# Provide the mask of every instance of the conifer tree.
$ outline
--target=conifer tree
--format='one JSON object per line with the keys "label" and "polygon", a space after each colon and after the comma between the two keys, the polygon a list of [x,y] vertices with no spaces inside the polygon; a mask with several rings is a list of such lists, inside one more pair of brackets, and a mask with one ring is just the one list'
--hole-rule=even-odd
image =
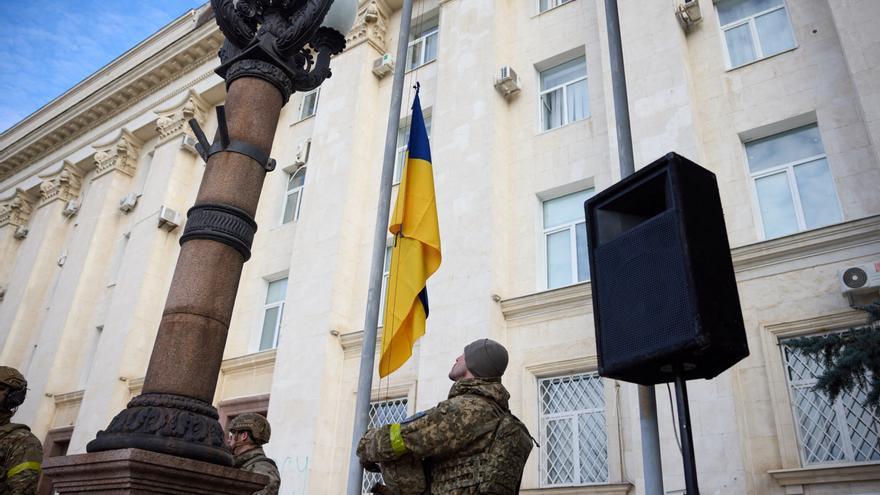
{"label": "conifer tree", "polygon": [[824,369],[813,389],[825,394],[833,403],[842,392],[851,392],[857,387],[868,391],[864,405],[880,412],[880,300],[866,305],[854,305],[853,308],[868,312],[868,324],[853,327],[843,331],[819,336],[802,337],[785,342],[787,346],[807,356],[821,359]]}

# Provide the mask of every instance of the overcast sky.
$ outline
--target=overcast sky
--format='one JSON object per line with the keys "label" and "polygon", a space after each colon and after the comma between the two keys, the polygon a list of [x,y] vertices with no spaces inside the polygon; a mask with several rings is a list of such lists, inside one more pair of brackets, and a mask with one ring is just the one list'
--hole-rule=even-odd
{"label": "overcast sky", "polygon": [[203,4],[206,0],[0,0],[0,132],[4,131],[63,93],[117,57],[189,10]]}

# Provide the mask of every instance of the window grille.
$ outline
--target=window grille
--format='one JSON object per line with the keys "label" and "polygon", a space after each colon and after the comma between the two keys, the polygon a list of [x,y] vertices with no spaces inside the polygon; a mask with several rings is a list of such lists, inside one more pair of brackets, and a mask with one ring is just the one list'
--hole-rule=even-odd
{"label": "window grille", "polygon": [[549,487],[607,483],[609,478],[605,408],[602,381],[595,372],[539,379],[538,383],[540,407],[542,448],[541,471],[542,486]]}
{"label": "window grille", "polygon": [[842,462],[857,462],[880,461],[880,416],[870,408],[862,406],[868,392],[862,388],[851,393],[842,392],[833,405],[824,394],[812,389],[824,368],[821,360],[807,356],[797,350],[787,347],[783,341],[782,346],[793,411],[797,428],[803,465]]}
{"label": "window grille", "polygon": [[[371,402],[369,416],[368,428],[377,428],[392,423],[398,423],[404,420],[408,416],[407,412],[408,398],[397,398],[387,400]],[[380,473],[372,473],[364,470],[362,485],[362,494],[368,495],[372,487],[375,483],[383,481]]]}

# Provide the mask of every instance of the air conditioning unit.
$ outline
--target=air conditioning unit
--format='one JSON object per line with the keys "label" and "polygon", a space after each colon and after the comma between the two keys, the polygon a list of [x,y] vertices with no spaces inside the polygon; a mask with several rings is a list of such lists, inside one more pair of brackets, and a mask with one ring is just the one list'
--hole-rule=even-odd
{"label": "air conditioning unit", "polygon": [[842,292],[846,294],[852,293],[865,292],[880,290],[880,261],[874,261],[876,262],[848,267],[841,270],[838,277],[841,285]]}
{"label": "air conditioning unit", "polygon": [[139,195],[136,193],[129,193],[120,200],[119,204],[119,208],[122,212],[127,213],[131,212],[135,207],[138,201]]}
{"label": "air conditioning unit", "polygon": [[70,218],[76,215],[80,207],[79,202],[75,200],[70,200],[72,201],[68,201],[62,213],[65,217]]}
{"label": "air conditioning unit", "polygon": [[494,87],[500,94],[506,98],[521,90],[519,78],[514,70],[509,66],[502,66],[499,75],[495,78]]}
{"label": "air conditioning unit", "polygon": [[374,61],[372,71],[380,80],[387,75],[392,73],[394,69],[395,63],[394,57],[390,53],[386,53]]}
{"label": "air conditioning unit", "polygon": [[181,143],[181,149],[185,150],[194,154],[197,155],[199,154],[195,146],[198,142],[195,137],[184,133],[182,142]]}
{"label": "air conditioning unit", "polygon": [[294,161],[294,166],[299,167],[305,165],[308,160],[310,149],[311,139],[306,139],[299,144],[297,150]]}
{"label": "air conditioning unit", "polygon": [[158,226],[170,232],[179,226],[180,222],[180,214],[175,210],[162,204],[159,211]]}
{"label": "air conditioning unit", "polygon": [[693,25],[702,20],[701,7],[700,9],[699,0],[687,0],[677,6],[675,14],[681,26],[687,33]]}

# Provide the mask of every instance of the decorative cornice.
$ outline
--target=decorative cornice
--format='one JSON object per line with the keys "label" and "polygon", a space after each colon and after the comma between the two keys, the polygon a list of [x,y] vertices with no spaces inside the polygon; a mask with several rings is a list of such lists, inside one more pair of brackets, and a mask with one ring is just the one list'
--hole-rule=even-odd
{"label": "decorative cornice", "polygon": [[381,53],[386,53],[386,37],[389,14],[391,10],[383,0],[368,0],[359,11],[353,28],[346,37],[346,49],[350,49],[355,46],[365,42],[367,42]]}
{"label": "decorative cornice", "polygon": [[780,339],[799,336],[823,331],[836,330],[849,327],[866,324],[867,320],[866,316],[864,312],[852,310],[844,312],[818,316],[811,318],[766,325],[764,327],[769,333]]}
{"label": "decorative cornice", "polygon": [[735,271],[737,273],[854,247],[866,244],[880,242],[880,214],[868,217],[825,227],[735,248],[731,252]]}
{"label": "decorative cornice", "polygon": [[158,117],[156,121],[156,130],[159,135],[159,144],[166,142],[182,134],[187,134],[193,136],[192,131],[188,123],[190,119],[195,118],[200,124],[204,125],[206,112],[210,107],[194,90],[190,88],[182,102],[172,108],[156,111]]}
{"label": "decorative cornice", "polygon": [[80,390],[76,391],[62,394],[57,394],[53,396],[54,402],[56,406],[68,405],[69,404],[78,403],[82,401],[84,394],[84,390]]}
{"label": "decorative cornice", "polygon": [[223,360],[221,366],[221,373],[226,374],[232,373],[243,370],[249,370],[264,367],[274,366],[275,364],[277,349],[269,350],[245,355]]}
{"label": "decorative cornice", "polygon": [[7,201],[0,204],[0,227],[11,225],[18,227],[26,226],[36,203],[36,199],[30,194],[20,189],[16,189],[13,197]]}
{"label": "decorative cornice", "polygon": [[591,311],[592,303],[592,291],[590,282],[586,282],[560,288],[544,291],[500,301],[501,310],[506,321],[547,316],[557,317],[563,314],[573,312],[579,314]]}
{"label": "decorative cornice", "polygon": [[39,207],[42,207],[56,200],[67,202],[76,198],[79,194],[84,173],[77,166],[70,162],[65,161],[60,171],[54,174],[42,178],[43,180],[40,185],[40,200]]}
{"label": "decorative cornice", "polygon": [[108,146],[102,147],[96,146],[97,150],[93,157],[96,168],[95,179],[112,171],[117,171],[129,176],[134,176],[137,166],[142,142],[125,128],[123,128],[114,142]]}
{"label": "decorative cornice", "polygon": [[596,355],[587,356],[547,363],[534,364],[525,366],[526,370],[530,372],[533,376],[541,377],[553,375],[594,371],[598,368],[598,359]]}
{"label": "decorative cornice", "polygon": [[[14,140],[0,142],[0,180],[5,179],[74,140],[159,91],[192,70],[217,57],[216,53],[224,40],[216,24],[207,23],[189,30],[170,42],[160,39],[154,43],[168,43],[153,54],[140,53],[138,49],[157,49],[150,46],[151,38],[121,57],[27,119],[23,123],[46,118],[46,122],[37,125],[30,132],[22,131],[17,125],[0,136]],[[131,69],[111,77],[112,72],[121,70],[119,66],[134,62],[138,57],[146,57]],[[168,30],[181,30],[179,23],[188,23],[188,17],[169,26]],[[169,37],[169,33],[160,32],[157,36]]]}
{"label": "decorative cornice", "polygon": [[869,463],[851,463],[810,467],[789,469],[771,470],[767,472],[779,485],[785,487],[793,485],[811,485],[829,483],[850,483],[864,481],[875,481],[880,480],[880,463],[876,462]]}

